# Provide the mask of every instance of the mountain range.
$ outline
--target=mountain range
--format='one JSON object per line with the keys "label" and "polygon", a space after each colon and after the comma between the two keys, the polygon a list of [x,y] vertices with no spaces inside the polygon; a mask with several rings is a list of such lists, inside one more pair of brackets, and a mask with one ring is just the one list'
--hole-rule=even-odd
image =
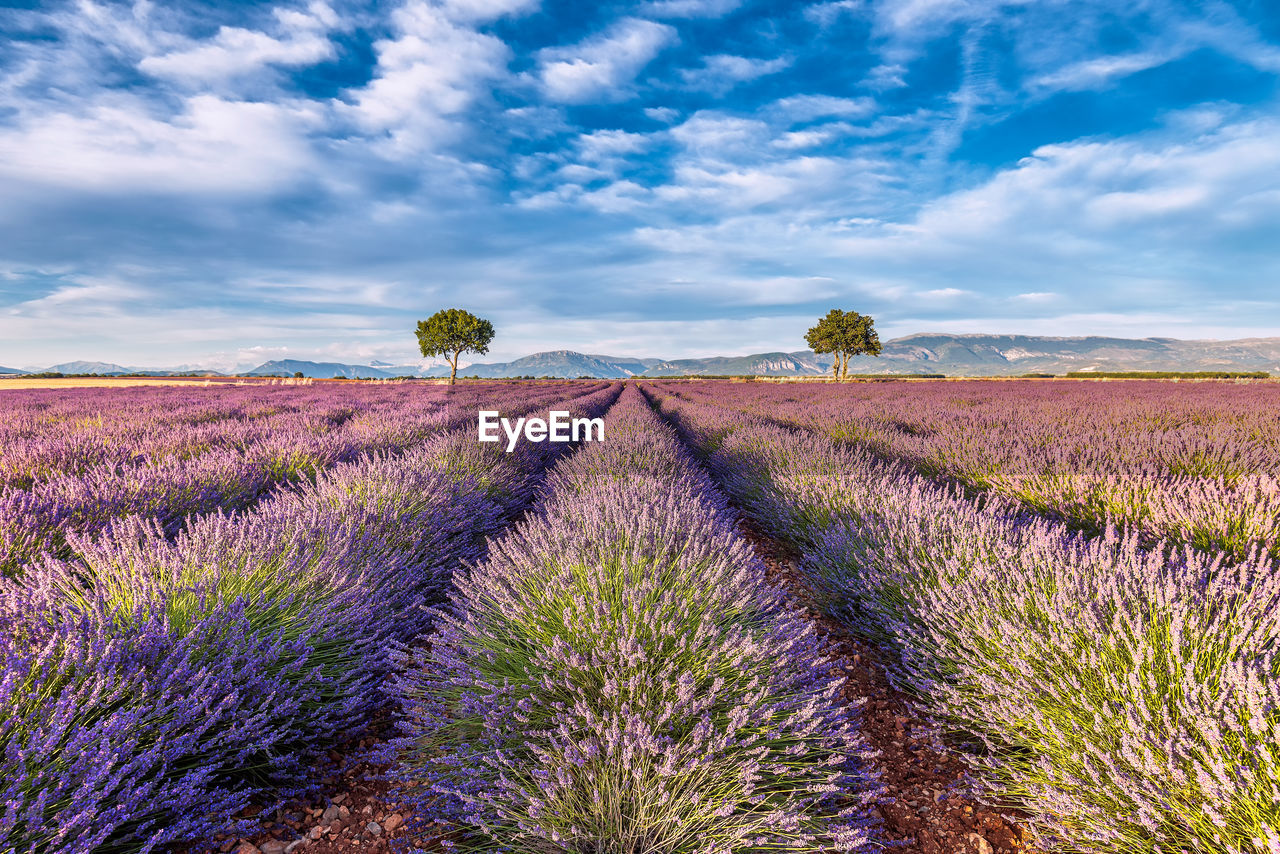
{"label": "mountain range", "polygon": [[[909,375],[926,373],[953,376],[1014,376],[1027,373],[1063,374],[1072,371],[1175,370],[1280,371],[1280,338],[1255,338],[1224,341],[1155,338],[1061,337],[975,334],[922,333],[886,341],[879,357],[861,356],[850,359],[850,372]],[[553,349],[506,362],[474,363],[459,369],[459,375],[492,378],[525,376],[594,377],[721,375],[816,376],[831,372],[831,360],[807,350],[673,360],[583,353]],[[380,361],[365,365],[287,359],[269,361],[243,373],[250,376],[291,375],[297,372],[316,378],[351,377],[387,378],[399,376],[448,377],[449,366],[395,365]],[[192,366],[164,369],[126,368],[112,363],[77,361],[40,369],[48,372],[105,374],[142,373],[163,375],[185,370],[218,374]],[[19,371],[0,368],[0,374]]]}
{"label": "mountain range", "polygon": [[319,378],[387,378],[403,375],[417,375],[412,373],[407,374],[389,373],[383,368],[327,362],[317,362],[287,359],[288,360],[271,360],[243,374],[247,376],[292,376],[299,371],[308,377]]}

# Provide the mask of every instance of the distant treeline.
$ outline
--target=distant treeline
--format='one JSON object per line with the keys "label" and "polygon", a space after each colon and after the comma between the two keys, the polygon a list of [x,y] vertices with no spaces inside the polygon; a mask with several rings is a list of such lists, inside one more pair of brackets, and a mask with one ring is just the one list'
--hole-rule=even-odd
{"label": "distant treeline", "polygon": [[1243,371],[1239,372],[1227,371],[1073,371],[1066,374],[1067,378],[1165,379],[1270,379],[1270,373],[1263,371]]}

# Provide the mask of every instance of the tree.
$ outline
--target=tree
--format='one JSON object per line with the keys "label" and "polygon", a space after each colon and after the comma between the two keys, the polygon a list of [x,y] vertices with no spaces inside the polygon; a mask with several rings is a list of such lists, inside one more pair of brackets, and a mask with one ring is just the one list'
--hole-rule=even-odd
{"label": "tree", "polygon": [[444,356],[451,366],[450,385],[455,384],[458,358],[464,352],[487,353],[489,344],[496,333],[491,323],[464,310],[455,308],[438,311],[427,320],[418,322],[416,333],[423,357]]}
{"label": "tree", "polygon": [[864,354],[878,356],[881,351],[881,344],[874,328],[874,318],[854,312],[833,309],[806,333],[805,339],[814,352],[820,354],[832,354],[834,358],[833,375],[837,380],[847,378],[847,364],[850,356]]}
{"label": "tree", "polygon": [[817,324],[809,329],[805,336],[806,342],[817,355],[836,354],[833,369],[834,378],[839,379],[840,358],[838,354],[835,333],[836,325],[843,312],[837,309],[832,309],[825,318],[820,319]]}

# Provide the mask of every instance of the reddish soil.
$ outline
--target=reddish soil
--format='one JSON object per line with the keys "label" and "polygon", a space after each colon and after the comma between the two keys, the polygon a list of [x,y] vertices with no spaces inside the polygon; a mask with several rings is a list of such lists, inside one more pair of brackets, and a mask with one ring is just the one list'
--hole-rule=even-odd
{"label": "reddish soil", "polygon": [[[310,800],[290,803],[280,810],[259,816],[258,827],[246,836],[216,838],[211,843],[216,850],[230,854],[282,854],[295,851],[310,854],[341,854],[403,851],[410,836],[418,846],[430,845],[430,829],[411,830],[413,819],[412,810],[392,797],[389,784],[382,777],[387,767],[359,760],[378,746],[390,732],[390,721],[384,721],[374,735],[345,745],[339,750],[332,751],[314,767],[315,777],[321,781],[321,791]],[[252,807],[243,815],[249,817],[258,816],[258,808]]]}
{"label": "reddish soil", "polygon": [[[843,631],[839,625],[810,611],[812,617],[847,662],[845,695],[851,702],[863,697],[862,730],[870,744],[879,754],[875,761],[890,802],[879,806],[888,838],[897,844],[893,850],[910,854],[1019,854],[1028,850],[1031,832],[1017,825],[1015,817],[984,804],[967,792],[968,769],[961,755],[946,748],[937,735],[938,727],[905,695],[890,686],[874,650]],[[794,558],[782,544],[765,537],[744,525],[740,530],[765,563],[772,578],[785,584],[803,603],[809,600],[796,576]]]}

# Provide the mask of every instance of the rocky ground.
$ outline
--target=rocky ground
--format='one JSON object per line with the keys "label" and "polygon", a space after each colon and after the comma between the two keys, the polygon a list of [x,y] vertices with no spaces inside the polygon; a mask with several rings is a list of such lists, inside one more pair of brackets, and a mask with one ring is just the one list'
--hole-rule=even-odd
{"label": "rocky ground", "polygon": [[[245,816],[258,818],[257,828],[247,836],[225,837],[212,841],[217,850],[229,854],[290,854],[299,850],[311,854],[349,854],[353,852],[388,852],[404,849],[412,820],[412,811],[389,795],[389,785],[380,778],[385,769],[354,758],[368,753],[380,739],[375,736],[345,746],[342,752],[332,751],[317,769],[322,783],[321,791],[310,800],[296,802],[270,814],[257,814],[252,807]],[[431,836],[429,831],[419,830],[414,835],[419,846]]]}

